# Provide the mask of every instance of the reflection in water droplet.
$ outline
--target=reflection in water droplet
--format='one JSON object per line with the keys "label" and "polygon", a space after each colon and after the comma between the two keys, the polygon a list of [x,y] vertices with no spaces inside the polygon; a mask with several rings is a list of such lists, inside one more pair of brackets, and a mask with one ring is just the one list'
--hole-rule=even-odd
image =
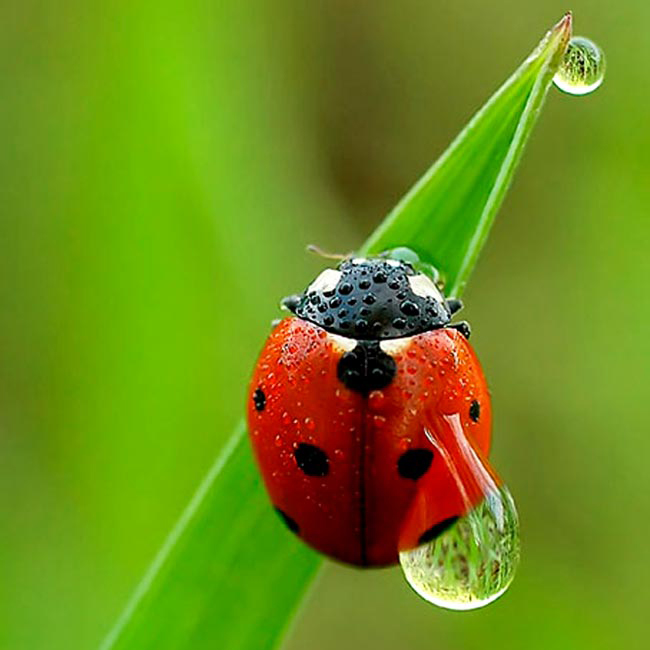
{"label": "reflection in water droplet", "polygon": [[[448,486],[446,496],[448,503],[455,503],[454,510],[448,511],[440,519],[431,519],[436,502],[431,493],[432,487],[422,480],[411,510],[405,521],[404,532],[406,540],[415,526],[423,543],[416,547],[402,546],[399,557],[406,579],[416,592],[429,602],[442,607],[458,610],[474,609],[488,604],[503,594],[513,580],[519,557],[518,519],[513,499],[469,434],[464,430],[460,413],[430,420],[431,429],[425,429],[425,434],[450,472],[457,490],[455,501],[453,492]],[[449,528],[441,527],[445,520],[451,522],[450,515],[460,516]],[[423,532],[420,527],[425,520],[429,528]],[[431,540],[429,533],[437,530],[439,534]]]}
{"label": "reflection in water droplet", "polygon": [[400,563],[406,578],[413,589],[426,600],[438,606],[456,610],[468,610],[482,607],[495,600],[506,591],[513,579],[519,560],[519,544],[518,519],[513,499],[505,485],[489,492],[482,502],[435,539],[414,549],[400,553]]}
{"label": "reflection in water droplet", "polygon": [[561,90],[572,95],[582,95],[590,93],[597,89],[603,82],[605,71],[605,57],[601,48],[591,40],[583,37],[573,37],[568,44],[562,64],[553,79],[554,84]]}

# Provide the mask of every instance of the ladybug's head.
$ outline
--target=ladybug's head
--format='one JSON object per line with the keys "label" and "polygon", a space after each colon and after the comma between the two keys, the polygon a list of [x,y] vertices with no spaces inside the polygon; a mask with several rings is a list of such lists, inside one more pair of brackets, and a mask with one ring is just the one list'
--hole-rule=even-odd
{"label": "ladybug's head", "polygon": [[361,340],[382,340],[409,336],[443,327],[449,324],[454,305],[446,300],[429,276],[419,272],[408,262],[383,258],[354,258],[343,261],[338,267],[325,270],[311,283],[303,293],[286,299],[284,305],[297,316],[322,327],[332,333]]}

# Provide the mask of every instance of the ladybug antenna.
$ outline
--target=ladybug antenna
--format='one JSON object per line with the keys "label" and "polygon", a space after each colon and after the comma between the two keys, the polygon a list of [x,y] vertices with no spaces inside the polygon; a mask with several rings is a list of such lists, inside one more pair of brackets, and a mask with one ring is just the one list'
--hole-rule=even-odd
{"label": "ladybug antenna", "polygon": [[333,253],[325,251],[318,246],[313,244],[309,244],[306,248],[307,251],[313,254],[315,254],[325,259],[330,259],[339,261],[343,261],[351,257],[351,253],[346,255],[338,253]]}

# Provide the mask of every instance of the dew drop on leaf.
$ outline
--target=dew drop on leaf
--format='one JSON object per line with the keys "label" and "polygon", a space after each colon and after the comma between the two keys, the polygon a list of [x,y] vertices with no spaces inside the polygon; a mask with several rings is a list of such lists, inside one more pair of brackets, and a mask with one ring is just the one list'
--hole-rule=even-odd
{"label": "dew drop on leaf", "polygon": [[604,78],[606,64],[604,54],[601,48],[587,37],[573,37],[568,44],[561,66],[553,79],[554,84],[562,91],[574,95],[583,95],[591,93],[601,85]]}
{"label": "dew drop on leaf", "polygon": [[502,485],[491,492],[476,506],[435,539],[410,550],[400,552],[399,560],[408,584],[423,598],[434,605],[455,610],[469,610],[482,607],[494,601],[506,591],[514,578],[520,555],[518,520],[514,502],[507,488]]}

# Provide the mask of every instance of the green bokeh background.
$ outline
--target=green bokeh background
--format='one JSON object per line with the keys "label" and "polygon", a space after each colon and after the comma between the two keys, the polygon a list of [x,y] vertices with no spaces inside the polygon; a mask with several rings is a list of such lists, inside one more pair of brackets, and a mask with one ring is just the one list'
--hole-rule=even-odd
{"label": "green bokeh background", "polygon": [[327,564],[287,642],[289,650],[347,648],[454,650],[646,648],[650,594],[650,493],[648,407],[650,376],[649,212],[650,200],[650,4],[645,0],[522,3],[403,0],[300,2],[296,0],[51,3],[4,0],[0,13],[0,649],[93,649],[110,626],[143,571],[241,414],[245,382],[281,296],[301,288],[323,263],[303,253],[306,242],[345,252],[354,248],[567,8],[574,9],[576,32],[595,38],[606,50],[609,76],[597,94],[580,100],[553,91],[466,296],[474,343],[491,382],[495,412],[494,462],[518,501],[523,533],[523,563],[510,593],[484,611],[457,614],[435,609],[416,598],[396,570],[361,572]]}

